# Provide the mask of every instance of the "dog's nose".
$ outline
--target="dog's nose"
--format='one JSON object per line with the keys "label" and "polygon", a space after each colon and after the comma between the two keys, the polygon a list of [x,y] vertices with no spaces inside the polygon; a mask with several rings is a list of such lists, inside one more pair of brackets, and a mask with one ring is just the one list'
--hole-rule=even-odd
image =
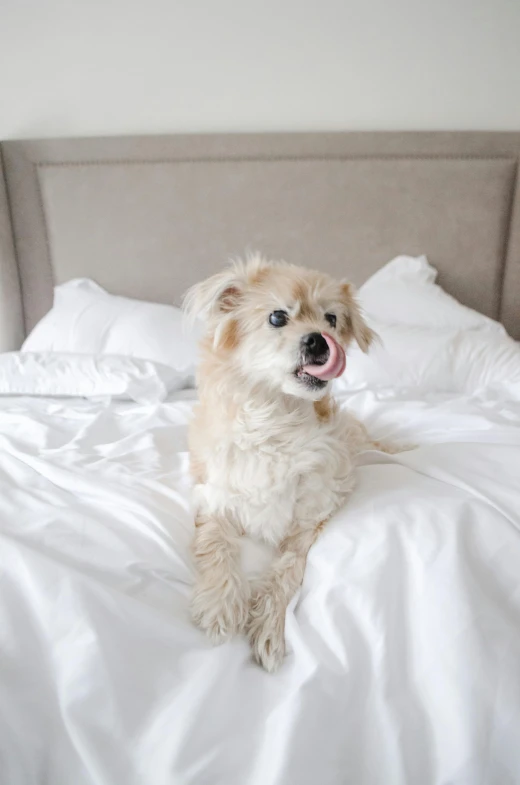
{"label": "dog's nose", "polygon": [[328,345],[322,334],[318,332],[313,332],[302,337],[302,345],[308,354],[318,357],[328,353]]}

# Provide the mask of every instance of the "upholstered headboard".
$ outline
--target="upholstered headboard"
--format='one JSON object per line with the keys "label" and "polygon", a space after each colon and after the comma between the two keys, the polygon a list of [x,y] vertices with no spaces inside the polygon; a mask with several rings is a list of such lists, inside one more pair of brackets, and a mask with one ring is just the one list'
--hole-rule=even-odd
{"label": "upholstered headboard", "polygon": [[513,336],[520,339],[520,195],[515,198],[520,150],[520,133],[346,133],[182,136],[2,142],[3,178],[0,182],[0,349],[18,348],[23,336],[51,306],[53,284],[77,277],[91,277],[113,293],[176,304],[189,285],[222,266],[227,259],[252,249],[348,277],[358,284],[395,255],[424,253],[439,270],[441,285],[466,304],[502,321]]}

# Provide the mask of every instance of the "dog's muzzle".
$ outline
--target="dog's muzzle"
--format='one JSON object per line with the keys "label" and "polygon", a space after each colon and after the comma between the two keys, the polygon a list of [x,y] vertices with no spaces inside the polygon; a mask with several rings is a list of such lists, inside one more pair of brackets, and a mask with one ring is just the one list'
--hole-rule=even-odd
{"label": "dog's muzzle", "polygon": [[324,382],[329,381],[340,376],[344,372],[346,365],[346,356],[343,347],[328,333],[313,332],[304,336],[301,341],[302,357],[302,366],[298,372],[299,376],[307,375]]}

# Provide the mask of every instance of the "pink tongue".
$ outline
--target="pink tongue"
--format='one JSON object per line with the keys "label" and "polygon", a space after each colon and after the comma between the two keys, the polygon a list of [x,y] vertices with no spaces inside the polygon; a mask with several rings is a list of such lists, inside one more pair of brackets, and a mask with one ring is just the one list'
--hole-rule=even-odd
{"label": "pink tongue", "polygon": [[325,364],[319,365],[314,364],[303,366],[303,371],[319,379],[328,381],[339,376],[344,372],[346,365],[346,356],[344,350],[335,340],[332,336],[326,333],[322,334],[327,343],[329,350],[329,356]]}

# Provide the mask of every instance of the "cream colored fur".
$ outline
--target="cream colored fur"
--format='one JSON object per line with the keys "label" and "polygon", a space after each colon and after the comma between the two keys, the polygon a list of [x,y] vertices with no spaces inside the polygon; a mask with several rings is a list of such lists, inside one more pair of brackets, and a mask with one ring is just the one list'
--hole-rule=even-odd
{"label": "cream colored fur", "polygon": [[[321,390],[308,389],[295,374],[300,358],[300,338],[311,331],[333,331],[324,314],[334,313],[337,320],[333,336],[346,347],[353,338],[366,352],[374,336],[359,312],[352,287],[317,272],[253,257],[246,263],[238,262],[194,288],[186,296],[185,307],[190,315],[206,318],[207,331],[202,343],[198,381],[200,398],[190,430],[190,452],[196,514],[194,553],[198,575],[192,602],[193,619],[216,644],[243,630],[248,634],[254,658],[270,672],[279,667],[285,653],[284,630],[286,606],[302,582],[308,550],[329,518],[344,503],[354,486],[354,464],[357,453],[369,444],[364,426],[348,413],[338,409],[329,394],[330,382]],[[268,572],[251,586],[241,570],[239,540],[245,534],[276,546],[277,554]],[[288,325],[276,329],[269,322],[269,315],[277,309],[288,312]]]}

